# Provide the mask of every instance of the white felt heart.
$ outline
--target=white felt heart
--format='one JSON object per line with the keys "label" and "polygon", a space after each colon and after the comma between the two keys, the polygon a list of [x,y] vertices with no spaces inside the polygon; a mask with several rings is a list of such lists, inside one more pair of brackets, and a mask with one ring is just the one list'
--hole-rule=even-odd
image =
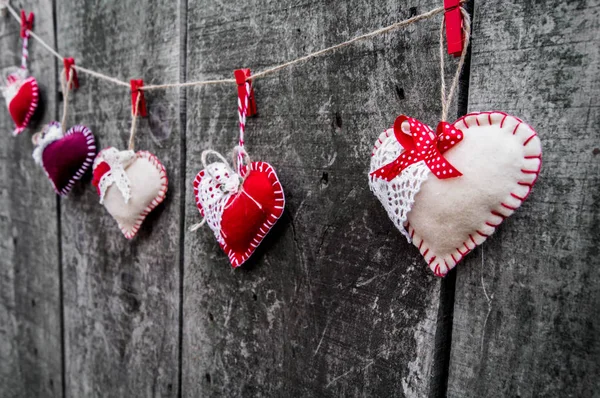
{"label": "white felt heart", "polygon": [[127,239],[132,239],[137,233],[143,221],[150,212],[164,200],[167,191],[168,181],[165,167],[154,155],[146,151],[118,151],[114,148],[106,148],[99,153],[94,162],[94,175],[93,184],[97,187],[102,203],[110,214],[117,222],[122,232]]}
{"label": "white felt heart", "polygon": [[[534,130],[519,119],[501,112],[470,113],[448,127],[465,137],[443,153],[442,163],[454,166],[462,175],[457,177],[444,179],[438,178],[423,160],[406,167],[399,175],[389,181],[370,174],[369,183],[371,189],[381,202],[392,220],[401,231],[406,228],[406,235],[420,251],[431,269],[437,276],[444,276],[469,252],[491,235],[500,224],[517,209],[529,194],[538,176],[541,165],[541,143]],[[405,152],[392,128],[381,134],[374,146],[370,169],[371,174],[394,161]],[[445,145],[441,140],[440,148]],[[437,172],[436,166],[430,166]]]}

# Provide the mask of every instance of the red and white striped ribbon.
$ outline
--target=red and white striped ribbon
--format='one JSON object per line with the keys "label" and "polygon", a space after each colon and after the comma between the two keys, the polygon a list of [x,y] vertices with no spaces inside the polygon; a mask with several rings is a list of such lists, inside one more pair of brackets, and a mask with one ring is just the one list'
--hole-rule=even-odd
{"label": "red and white striped ribbon", "polygon": [[239,143],[240,150],[239,150],[237,155],[238,157],[237,171],[239,175],[242,175],[242,167],[244,163],[244,135],[249,102],[249,95],[251,90],[250,83],[246,81],[245,86],[245,92],[243,97],[238,96],[238,109],[240,130]]}
{"label": "red and white striped ribbon", "polygon": [[23,37],[22,52],[22,56],[21,69],[26,70],[27,70],[28,49],[28,43],[30,35],[30,34],[29,30],[26,30],[25,35],[25,37]]}

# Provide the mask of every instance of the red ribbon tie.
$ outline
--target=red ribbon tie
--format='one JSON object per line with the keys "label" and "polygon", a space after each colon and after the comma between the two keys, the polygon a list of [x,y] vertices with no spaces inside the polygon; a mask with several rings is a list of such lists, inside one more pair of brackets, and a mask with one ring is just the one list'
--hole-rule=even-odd
{"label": "red ribbon tie", "polygon": [[440,179],[458,177],[462,175],[447,159],[443,157],[443,153],[450,149],[464,138],[463,132],[446,122],[439,122],[436,135],[429,126],[413,118],[401,115],[396,120],[393,126],[395,137],[405,150],[392,162],[369,174],[374,177],[383,179],[389,182],[399,175],[409,166],[420,161],[424,161],[434,176]]}

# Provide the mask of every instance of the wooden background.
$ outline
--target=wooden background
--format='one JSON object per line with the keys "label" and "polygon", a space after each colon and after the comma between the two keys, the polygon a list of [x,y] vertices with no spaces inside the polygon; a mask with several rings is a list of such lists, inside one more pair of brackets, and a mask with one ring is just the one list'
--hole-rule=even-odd
{"label": "wooden background", "polygon": [[[154,152],[167,167],[170,183],[166,202],[149,216],[135,241],[125,241],[86,178],[67,198],[57,200],[44,174],[31,159],[30,131],[14,139],[7,111],[0,117],[0,275],[0,397],[294,396],[471,397],[596,396],[600,390],[600,227],[600,1],[477,0],[467,4],[473,15],[473,44],[453,115],[479,110],[501,110],[521,117],[537,129],[544,147],[544,163],[538,185],[519,211],[443,281],[433,276],[414,247],[406,243],[369,190],[366,177],[373,140],[403,112],[435,125],[439,117],[438,17],[350,47],[255,82],[259,114],[248,121],[247,146],[253,158],[268,161],[276,168],[288,199],[284,215],[248,265],[233,272],[208,228],[188,233],[188,227],[200,220],[192,195],[191,180],[201,168],[200,153],[207,148],[227,153],[235,143],[237,134],[236,89],[228,85],[147,93],[149,117],[140,122],[136,147]],[[260,70],[442,5],[438,0],[337,1],[249,0],[243,2],[120,0],[87,1],[67,0],[16,0],[11,4],[36,12],[35,32],[82,65],[125,80],[143,77],[148,84],[230,76],[239,66]],[[126,147],[130,122],[130,99],[126,89],[80,74],[81,89],[71,95],[69,123],[90,126],[100,146]],[[58,83],[59,63],[34,41],[30,45],[30,69],[42,87],[45,108],[32,132],[59,116],[62,100]],[[0,68],[20,63],[19,24],[7,17],[0,20]],[[455,61],[448,61],[447,76],[452,75]]]}

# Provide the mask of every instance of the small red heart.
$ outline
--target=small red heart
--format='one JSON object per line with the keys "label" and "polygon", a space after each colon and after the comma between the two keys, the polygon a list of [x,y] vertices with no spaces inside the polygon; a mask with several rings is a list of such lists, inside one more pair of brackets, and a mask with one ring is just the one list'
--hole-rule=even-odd
{"label": "small red heart", "polygon": [[74,126],[63,135],[62,138],[55,139],[62,135],[59,123],[53,122],[48,127],[44,136],[40,140],[41,159],[43,168],[51,182],[57,194],[66,195],[71,189],[76,181],[80,179],[92,164],[96,153],[96,149],[94,137],[92,133],[87,127],[79,125]]}
{"label": "small red heart", "polygon": [[34,77],[29,77],[23,80],[19,79],[11,81],[5,90],[8,107],[11,116],[16,126],[13,135],[19,135],[27,126],[37,107],[39,98],[39,90],[37,82]]}
{"label": "small red heart", "polygon": [[225,169],[225,165],[221,163],[214,163],[208,166],[212,168],[212,176],[204,170],[200,171],[194,181],[194,192],[198,209],[205,218],[213,231],[220,245],[228,256],[234,268],[241,266],[252,254],[275,223],[283,213],[285,200],[282,187],[272,166],[264,162],[253,162],[243,167],[242,174],[248,173],[243,182],[235,192],[224,192],[226,186],[236,185],[237,174],[231,175]]}

